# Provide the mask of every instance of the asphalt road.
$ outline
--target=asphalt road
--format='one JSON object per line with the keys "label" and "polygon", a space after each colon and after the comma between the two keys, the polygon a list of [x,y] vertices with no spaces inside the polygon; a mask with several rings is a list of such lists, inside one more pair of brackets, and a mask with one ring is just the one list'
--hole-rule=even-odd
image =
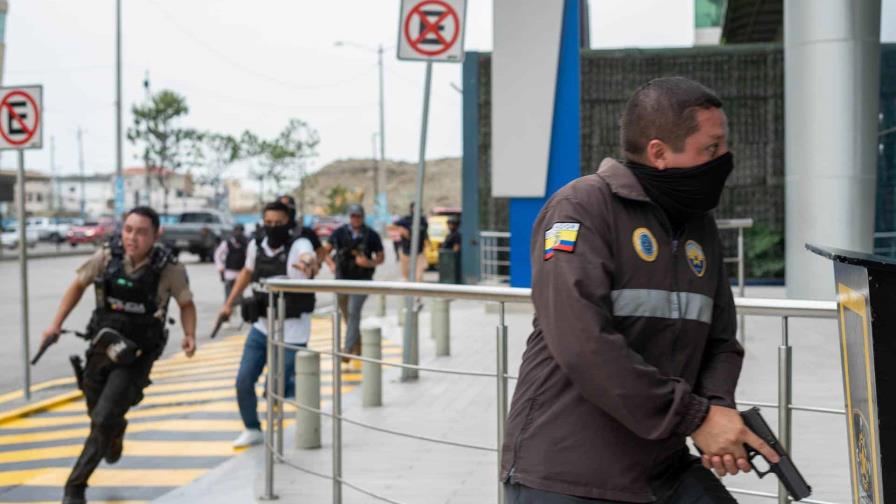
{"label": "asphalt road", "polygon": [[[62,294],[73,279],[77,268],[88,256],[31,259],[28,270],[29,290],[30,349],[32,357],[39,346],[41,333],[48,326],[56,312]],[[0,394],[23,387],[24,378],[20,322],[21,304],[18,261],[1,261],[0,276],[3,288],[0,292],[0,331],[4,344],[0,346],[0,362],[6,363],[0,373]],[[198,257],[184,252],[179,258],[187,267],[198,315],[197,337],[200,352],[214,324],[217,312],[223,301],[223,287],[214,266],[209,263],[198,263]],[[51,347],[36,366],[30,366],[32,385],[45,380],[72,375],[68,355],[84,353],[85,342],[73,335],[62,335],[58,344]],[[95,305],[93,289],[89,288],[64,324],[65,329],[83,330]],[[169,315],[177,321],[171,328],[165,355],[179,352],[183,333],[180,326],[178,309],[173,301],[169,307]],[[398,269],[392,253],[392,247],[388,245],[386,261],[377,271],[376,278],[381,280],[398,278]],[[320,295],[317,303],[318,309],[333,304],[333,295]],[[333,278],[328,269],[323,266],[319,279]]]}

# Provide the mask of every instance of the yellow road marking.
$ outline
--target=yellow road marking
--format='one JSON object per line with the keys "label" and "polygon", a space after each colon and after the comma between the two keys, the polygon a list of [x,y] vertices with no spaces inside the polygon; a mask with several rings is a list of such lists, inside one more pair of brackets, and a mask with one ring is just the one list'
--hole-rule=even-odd
{"label": "yellow road marking", "polygon": [[[64,377],[46,381],[32,386],[31,388],[32,392],[44,390],[56,386],[66,385],[75,383],[74,377]],[[21,389],[7,393],[0,394],[0,404],[15,400],[23,397],[23,391]]]}
{"label": "yellow road marking", "polygon": [[232,371],[234,372],[238,370],[238,363],[234,362],[233,364],[216,366],[202,367],[198,366],[191,368],[186,368],[175,371],[164,371],[158,373],[154,371],[149,377],[153,380],[160,380],[168,378],[199,375],[203,375],[207,373],[212,373],[226,371]]}
{"label": "yellow road marking", "polygon": [[[163,457],[210,456],[227,456],[232,455],[232,444],[228,441],[161,441],[129,440],[124,441],[124,456],[133,456]],[[77,457],[83,449],[83,443],[0,452],[0,463],[22,462]]]}
{"label": "yellow road marking", "polygon": [[235,388],[235,376],[231,378],[223,379],[196,381],[177,383],[171,383],[153,384],[145,390],[145,394],[149,395],[154,394],[159,394],[182,391],[191,391],[214,388]]}
{"label": "yellow road marking", "polygon": [[[231,419],[188,419],[165,419],[156,421],[135,423],[130,424],[127,429],[128,434],[141,432],[158,431],[189,432],[238,432],[244,428],[241,420]],[[84,439],[89,433],[89,428],[86,424],[81,427],[47,431],[0,435],[0,445],[8,445],[28,443],[35,443],[68,439]]]}
{"label": "yellow road marking", "polygon": [[[130,469],[98,468],[89,480],[89,485],[96,487],[112,487],[116,486],[129,487],[172,487],[183,486],[208,472],[208,469]],[[39,469],[0,472],[0,486],[47,486],[60,487],[64,485],[70,473],[70,468],[43,468]]]}

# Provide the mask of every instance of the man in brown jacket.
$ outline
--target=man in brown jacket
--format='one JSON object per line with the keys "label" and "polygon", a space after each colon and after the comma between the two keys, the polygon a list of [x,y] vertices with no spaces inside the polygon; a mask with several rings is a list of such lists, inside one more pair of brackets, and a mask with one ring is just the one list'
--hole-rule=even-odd
{"label": "man in brown jacket", "polygon": [[[503,448],[502,475],[509,504],[595,502],[736,503],[710,469],[721,476],[751,469],[742,444],[749,443],[774,463],[777,454],[745,427],[735,407],[734,393],[744,353],[737,341],[735,307],[723,265],[723,251],[711,211],[718,203],[722,188],[734,165],[727,144],[727,120],[718,96],[700,84],[683,78],[661,78],[640,87],[629,100],[621,120],[621,137],[625,162],[605,158],[596,174],[576,179],[551,197],[534,224],[532,243],[534,330],[528,341],[508,419]],[[685,440],[689,435],[706,456],[690,456]]]}

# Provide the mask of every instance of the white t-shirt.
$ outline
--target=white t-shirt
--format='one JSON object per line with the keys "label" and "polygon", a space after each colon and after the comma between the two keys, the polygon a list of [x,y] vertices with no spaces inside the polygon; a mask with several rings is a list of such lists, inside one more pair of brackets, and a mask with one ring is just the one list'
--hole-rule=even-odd
{"label": "white t-shirt", "polygon": [[[311,313],[304,313],[298,318],[285,318],[284,323],[284,341],[291,344],[307,344],[310,336],[311,326]],[[293,279],[306,279],[306,275],[292,265],[297,264],[301,254],[306,252],[315,253],[310,241],[305,238],[299,238],[292,243],[287,259],[288,268],[287,277]],[[253,239],[247,249],[245,268],[254,271],[258,247]],[[282,247],[271,251],[266,238],[262,242],[261,247],[266,256],[273,257],[282,251]],[[267,322],[266,317],[261,317],[252,326],[267,335]]]}

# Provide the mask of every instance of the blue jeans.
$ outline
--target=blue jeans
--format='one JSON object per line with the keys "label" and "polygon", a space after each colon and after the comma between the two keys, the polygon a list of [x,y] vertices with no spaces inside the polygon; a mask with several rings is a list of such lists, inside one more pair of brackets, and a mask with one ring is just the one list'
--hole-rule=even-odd
{"label": "blue jeans", "polygon": [[344,350],[348,353],[356,343],[360,343],[360,326],[363,306],[368,296],[355,294],[353,295],[338,295],[338,305],[347,326]]}
{"label": "blue jeans", "polygon": [[[240,415],[244,424],[247,429],[260,429],[260,423],[257,410],[257,398],[255,388],[258,379],[261,374],[266,363],[267,351],[266,335],[254,327],[252,327],[245,343],[236,382],[237,399]],[[286,378],[285,389],[285,397],[294,397],[295,381],[295,358],[296,350],[288,349],[283,350],[285,354],[284,373]]]}

